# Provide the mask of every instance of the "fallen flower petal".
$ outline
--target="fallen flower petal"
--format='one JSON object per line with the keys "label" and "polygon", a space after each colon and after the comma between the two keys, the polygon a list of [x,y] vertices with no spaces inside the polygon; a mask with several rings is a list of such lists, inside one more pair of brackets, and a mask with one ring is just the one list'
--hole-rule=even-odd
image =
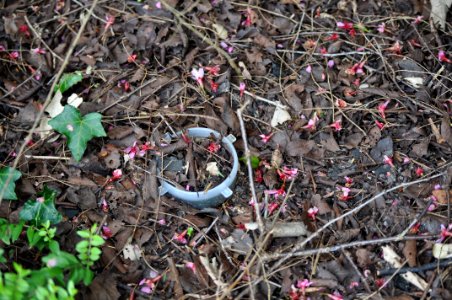
{"label": "fallen flower petal", "polygon": [[191,72],[192,78],[196,80],[198,83],[200,87],[203,87],[204,69],[202,68],[197,69],[193,68]]}
{"label": "fallen flower petal", "polygon": [[391,100],[388,100],[383,103],[379,105],[378,106],[378,110],[382,118],[385,119],[385,110],[386,110],[388,105],[390,101]]}
{"label": "fallen flower petal", "polygon": [[388,157],[387,155],[384,155],[383,160],[384,163],[389,165],[392,168],[394,168],[393,160],[392,157]]}
{"label": "fallen flower petal", "polygon": [[305,279],[303,280],[298,280],[297,283],[296,287],[302,290],[302,292],[304,292],[306,288],[312,285],[314,283],[308,280],[309,279]]}
{"label": "fallen flower petal", "polygon": [[188,262],[184,265],[194,273],[196,274],[196,265],[192,262]]}
{"label": "fallen flower petal", "polygon": [[327,294],[328,297],[333,300],[343,300],[343,296],[337,291],[336,291],[332,294]]}
{"label": "fallen flower petal", "polygon": [[334,128],[336,132],[340,132],[338,131],[342,130],[341,120],[336,120],[335,122],[329,125],[330,127]]}
{"label": "fallen flower petal", "polygon": [[448,57],[447,59],[445,52],[442,50],[441,49],[438,53],[438,58],[440,62],[443,62],[452,63],[452,59],[451,61]]}
{"label": "fallen flower petal", "polygon": [[181,244],[187,244],[187,240],[186,238],[188,229],[185,230],[181,233],[179,234],[175,233],[173,237],[173,241],[174,240]]}
{"label": "fallen flower petal", "polygon": [[333,60],[328,60],[327,65],[329,68],[333,68],[335,64],[335,61]]}
{"label": "fallen flower petal", "polygon": [[307,213],[308,217],[312,219],[313,220],[317,219],[316,218],[317,213],[318,215],[319,209],[315,206],[313,207],[309,209],[308,209]]}
{"label": "fallen flower petal", "polygon": [[220,67],[219,65],[216,65],[212,66],[206,66],[205,69],[209,74],[209,75],[213,76],[217,76],[219,75]]}
{"label": "fallen flower petal", "polygon": [[246,87],[245,83],[244,82],[240,82],[239,86],[240,96],[241,97],[243,97]]}
{"label": "fallen flower petal", "polygon": [[441,224],[440,227],[441,230],[440,237],[436,242],[439,243],[443,242],[447,237],[452,237],[452,222],[451,225],[450,223],[446,229],[446,226],[443,224]]}
{"label": "fallen flower petal", "polygon": [[20,56],[19,52],[18,51],[14,51],[10,53],[9,56],[10,59],[15,60],[19,58]]}
{"label": "fallen flower petal", "polygon": [[343,22],[337,22],[336,24],[339,29],[349,30],[353,29],[353,25],[354,26],[352,22],[348,22],[347,21]]}
{"label": "fallen flower petal", "polygon": [[420,177],[424,175],[424,171],[421,167],[417,167],[419,168],[416,168],[415,172],[418,177]]}
{"label": "fallen flower petal", "polygon": [[137,56],[136,54],[132,54],[128,56],[127,61],[128,63],[132,63],[136,61],[137,57]]}
{"label": "fallen flower petal", "polygon": [[40,47],[32,49],[32,52],[36,54],[45,54],[46,52],[46,50],[42,48],[38,48]]}
{"label": "fallen flower petal", "polygon": [[377,121],[379,120],[375,120],[375,123],[380,130],[382,130],[385,125],[386,124],[382,124],[384,123]]}
{"label": "fallen flower petal", "polygon": [[221,147],[221,145],[219,143],[211,142],[207,148],[208,151],[213,153],[217,153]]}
{"label": "fallen flower petal", "polygon": [[385,50],[385,51],[389,51],[394,53],[395,54],[400,55],[402,52],[402,48],[403,48],[400,43],[399,41],[396,41],[392,46],[386,49]]}
{"label": "fallen flower petal", "polygon": [[259,135],[259,138],[260,136],[262,142],[264,143],[268,143],[271,138],[272,137],[274,133],[272,131],[271,133],[267,135],[263,134]]}
{"label": "fallen flower petal", "polygon": [[385,31],[385,23],[380,23],[377,27],[377,31],[380,33],[384,33]]}

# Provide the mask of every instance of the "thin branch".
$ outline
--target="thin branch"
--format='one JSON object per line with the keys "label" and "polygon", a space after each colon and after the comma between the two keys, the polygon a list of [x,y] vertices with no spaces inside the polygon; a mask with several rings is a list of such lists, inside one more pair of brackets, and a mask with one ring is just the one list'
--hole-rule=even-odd
{"label": "thin branch", "polygon": [[252,196],[252,199],[254,206],[256,216],[256,220],[258,224],[261,234],[263,234],[265,229],[262,219],[257,198],[254,184],[253,173],[250,156],[250,152],[247,141],[247,136],[245,127],[242,115],[243,114],[243,110],[247,107],[251,100],[247,100],[237,111],[237,115],[240,123],[242,137],[244,144],[245,152],[245,156],[247,164],[248,172],[249,184]]}
{"label": "thin branch", "polygon": [[[441,172],[441,173],[431,176],[420,179],[410,182],[400,184],[389,189],[383,191],[372,197],[358,206],[336,218],[331,220],[315,232],[300,243],[295,246],[289,253],[281,254],[275,254],[264,256],[264,260],[273,260],[276,258],[281,257],[279,261],[272,267],[273,270],[277,268],[283,264],[287,260],[292,257],[300,255],[299,250],[303,248],[311,241],[332,225],[350,215],[358,213],[361,209],[373,202],[377,199],[393,191],[405,188],[409,186],[427,181],[445,175],[445,172]],[[398,239],[402,238],[401,236],[397,236]]]}
{"label": "thin branch", "polygon": [[392,275],[397,272],[397,274],[401,274],[409,272],[413,272],[416,273],[434,269],[436,268],[443,267],[452,266],[452,259],[447,259],[443,260],[440,260],[436,262],[425,264],[421,266],[417,267],[392,268],[377,271],[377,276],[387,276]]}

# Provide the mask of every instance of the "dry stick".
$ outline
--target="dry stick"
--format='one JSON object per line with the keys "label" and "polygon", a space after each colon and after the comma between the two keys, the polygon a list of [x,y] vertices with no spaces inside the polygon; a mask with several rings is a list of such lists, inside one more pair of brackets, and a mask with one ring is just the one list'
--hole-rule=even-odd
{"label": "dry stick", "polygon": [[[328,222],[318,230],[304,240],[293,248],[290,253],[268,255],[264,256],[264,260],[272,260],[276,258],[281,257],[281,259],[272,267],[272,271],[280,266],[290,258],[295,256],[299,256],[298,250],[302,249],[303,247],[333,224],[349,216],[358,212],[363,208],[373,202],[377,199],[385,195],[390,192],[413,185],[419,183],[427,181],[444,175],[446,173],[444,172],[438,174],[410,182],[401,184],[391,188],[383,191],[354,208],[338,217]],[[399,239],[404,238],[399,235],[399,236],[395,237]]]}
{"label": "dry stick", "polygon": [[28,26],[31,30],[34,35],[45,47],[53,56],[57,58],[61,61],[63,61],[63,59],[50,48],[44,41],[38,32],[37,32],[28,19],[26,15],[24,15],[24,19]]}
{"label": "dry stick", "polygon": [[240,123],[241,132],[245,150],[245,156],[247,164],[248,172],[249,184],[252,195],[254,210],[255,210],[256,218],[260,232],[263,234],[265,229],[260,212],[259,205],[257,199],[254,183],[253,175],[253,171],[250,158],[250,152],[247,141],[247,135],[242,115],[243,111],[248,105],[250,102],[249,98],[237,111],[237,115]]}
{"label": "dry stick", "polygon": [[392,268],[390,268],[382,270],[377,271],[377,276],[387,276],[392,275],[397,272],[397,274],[401,274],[405,273],[410,272],[416,273],[434,269],[438,267],[444,267],[451,266],[452,264],[452,259],[446,259],[444,260],[440,260],[436,262],[425,264],[421,266],[417,267]]}
{"label": "dry stick", "polygon": [[[18,165],[20,159],[23,154],[29,140],[30,141],[34,132],[38,126],[41,118],[43,116],[45,109],[52,99],[52,95],[55,88],[64,71],[75,48],[94,10],[99,0],[94,0],[88,13],[85,17],[81,23],[79,30],[70,47],[67,52],[63,62],[58,72],[54,78],[54,80],[50,88],[50,90],[44,103],[43,104],[43,108],[39,111],[33,124],[23,143],[18,152],[13,164],[12,168],[15,169]],[[10,173],[7,178],[5,182],[3,187],[0,192],[0,204],[2,203],[3,197],[10,182],[12,178],[13,173]]]}
{"label": "dry stick", "polygon": [[160,1],[165,7],[165,8],[173,14],[181,24],[191,31],[205,42],[212,47],[220,54],[224,57],[225,57],[231,67],[232,67],[239,77],[240,81],[244,80],[243,79],[242,73],[240,69],[235,62],[228,53],[221,48],[212,41],[211,41],[209,37],[204,35],[183,19],[183,15],[164,1]]}

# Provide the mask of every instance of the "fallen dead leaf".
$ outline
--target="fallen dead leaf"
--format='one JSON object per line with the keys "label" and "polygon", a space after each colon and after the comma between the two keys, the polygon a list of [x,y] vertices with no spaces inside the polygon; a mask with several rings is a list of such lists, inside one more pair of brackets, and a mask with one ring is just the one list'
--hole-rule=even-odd
{"label": "fallen dead leaf", "polygon": [[[442,189],[438,190],[433,190],[432,193],[433,195],[437,200],[440,204],[448,204],[448,199],[446,190],[441,190]],[[452,190],[449,190],[449,198],[452,203]]]}
{"label": "fallen dead leaf", "polygon": [[291,120],[291,117],[287,110],[280,107],[281,103],[281,102],[278,101],[276,102],[277,106],[273,115],[271,122],[271,126],[276,127],[277,125],[285,123],[287,121]]}

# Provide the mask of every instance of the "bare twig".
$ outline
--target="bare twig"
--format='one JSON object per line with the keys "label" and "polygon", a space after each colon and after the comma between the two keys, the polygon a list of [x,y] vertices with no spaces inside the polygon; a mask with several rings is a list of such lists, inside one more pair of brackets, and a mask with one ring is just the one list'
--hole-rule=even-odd
{"label": "bare twig", "polygon": [[[441,173],[410,182],[400,184],[389,189],[383,191],[372,197],[358,206],[352,209],[338,217],[328,222],[318,230],[304,240],[293,248],[290,253],[280,254],[275,254],[264,256],[264,260],[272,260],[276,258],[281,257],[279,261],[275,263],[275,264],[271,269],[275,269],[282,265],[288,259],[295,256],[299,256],[298,251],[303,248],[311,241],[332,225],[348,216],[349,216],[358,212],[363,208],[373,202],[377,199],[393,191],[405,188],[412,185],[427,181],[445,175],[445,172],[441,172]],[[399,236],[395,238],[403,238]]]}
{"label": "bare twig", "polygon": [[262,219],[256,194],[254,183],[253,175],[253,171],[250,158],[250,152],[247,141],[247,136],[245,126],[242,115],[245,108],[249,105],[250,101],[248,99],[237,111],[237,115],[240,123],[242,138],[244,143],[245,153],[246,163],[247,161],[248,174],[250,190],[252,195],[252,199],[256,216],[256,220],[261,234],[263,234],[265,229]]}
{"label": "bare twig", "polygon": [[[32,138],[32,136],[38,126],[46,108],[52,99],[53,93],[54,90],[64,72],[65,69],[69,62],[71,56],[74,50],[77,45],[80,38],[99,0],[94,0],[88,13],[83,19],[79,29],[67,52],[63,62],[60,68],[53,81],[46,99],[43,105],[43,109],[39,110],[39,111],[33,124],[19,150],[13,164],[12,168],[16,169],[28,143]],[[11,181],[13,173],[10,173],[5,182],[3,187],[0,192],[0,204],[2,200],[10,181]]]}
{"label": "bare twig", "polygon": [[401,274],[409,272],[415,272],[413,273],[421,272],[434,269],[439,267],[443,267],[452,266],[452,259],[446,259],[444,260],[440,260],[436,262],[425,264],[421,266],[417,267],[413,267],[395,268],[391,268],[377,271],[377,276],[387,276],[392,275],[397,272],[397,274]]}

